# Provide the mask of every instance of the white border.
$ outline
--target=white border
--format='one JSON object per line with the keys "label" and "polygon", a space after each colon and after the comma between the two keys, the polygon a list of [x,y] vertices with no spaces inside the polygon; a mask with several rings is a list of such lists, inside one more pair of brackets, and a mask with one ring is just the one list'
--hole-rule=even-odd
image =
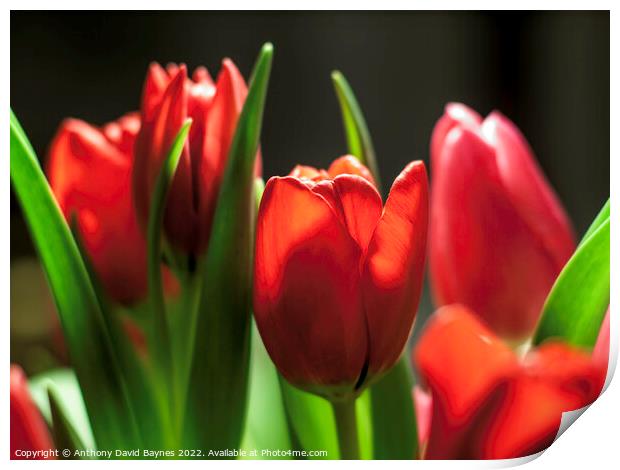
{"label": "white border", "polygon": [[[620,380],[615,378],[601,397],[581,416],[577,425],[571,427],[546,451],[536,458],[526,458],[509,461],[395,462],[391,464],[405,468],[491,468],[509,467],[524,464],[533,469],[564,468],[612,468],[618,464],[618,437],[616,421],[620,416]],[[432,1],[383,1],[379,3],[356,1],[315,0],[295,3],[296,9],[319,10],[350,9],[401,9],[440,10],[459,9],[474,10],[497,9],[520,10],[524,9],[575,10],[611,10],[611,84],[619,83],[618,56],[613,54],[619,50],[617,29],[620,25],[618,13],[613,10],[614,2],[593,0],[587,2],[570,0],[561,2],[544,0],[504,1]],[[0,127],[5,130],[0,135],[3,150],[1,163],[4,176],[0,181],[0,190],[6,202],[1,205],[0,220],[10,220],[9,196],[9,134],[7,130],[10,101],[10,18],[8,8],[0,19],[0,33],[4,37],[0,47],[5,72],[1,75],[2,85],[0,109],[6,110],[0,115]],[[63,0],[52,3],[56,9],[165,9],[220,9],[221,2],[189,0],[161,1],[90,1]],[[0,230],[3,262],[0,271],[0,296],[5,321],[1,343],[6,367],[9,363],[10,261],[10,230]],[[248,465],[266,469],[276,466],[290,466],[291,461],[257,461],[215,462],[189,461],[182,464],[197,468]],[[617,220],[616,211],[612,210],[611,280],[612,304],[616,306],[620,291],[614,267],[619,265],[617,238],[615,230]],[[225,3],[226,9],[291,9],[291,2],[267,0],[253,3],[248,1],[229,0]],[[611,155],[619,155],[620,147],[618,143],[620,132],[617,110],[620,106],[618,91],[611,87]],[[620,318],[616,309],[612,308],[611,331],[611,346],[613,353],[613,364],[617,363]],[[9,456],[9,418],[4,414],[0,438],[0,456],[3,460]],[[15,9],[49,9],[49,2],[26,0],[6,2]],[[618,165],[612,157],[611,162],[610,182],[612,206],[618,201]],[[380,461],[360,462],[295,462],[299,466],[384,465]],[[0,389],[4,413],[8,413],[9,367],[0,376]],[[152,462],[134,461],[128,462],[118,461],[113,464],[127,468],[137,466],[151,466]],[[50,465],[54,468],[67,462],[52,462],[40,463],[12,461],[10,465]],[[159,464],[168,467],[179,465],[176,460]],[[102,462],[90,462],[89,466],[110,465]],[[84,462],[74,464],[83,468]]]}

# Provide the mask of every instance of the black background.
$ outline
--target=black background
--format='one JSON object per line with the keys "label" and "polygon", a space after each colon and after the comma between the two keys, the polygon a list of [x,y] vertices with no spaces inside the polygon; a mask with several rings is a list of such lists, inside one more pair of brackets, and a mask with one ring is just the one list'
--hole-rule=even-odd
{"label": "black background", "polygon": [[[247,79],[262,42],[274,42],[275,56],[262,137],[265,178],[289,172],[297,162],[323,167],[346,150],[337,102],[330,82],[330,71],[340,68],[352,85],[364,111],[375,143],[382,177],[386,187],[411,159],[427,159],[431,131],[446,102],[461,101],[486,114],[496,107],[517,123],[529,140],[549,180],[556,189],[574,223],[580,237],[609,195],[609,12],[162,12],[73,13],[65,12],[11,12],[11,105],[41,158],[45,158],[47,146],[63,117],[73,116],[100,125],[138,107],[143,79],[149,62],[186,62],[190,69],[205,64],[215,77],[222,57],[231,56]],[[32,256],[33,249],[16,200],[11,196],[11,259]],[[418,326],[432,310],[427,289],[420,308]]]}
{"label": "black background", "polygon": [[[337,103],[329,77],[332,69],[340,69],[351,83],[365,113],[374,141],[383,178],[388,185],[409,160],[427,159],[430,133],[446,102],[463,101],[485,115],[496,107],[514,120],[527,136],[542,166],[566,206],[580,235],[609,194],[609,12],[144,12],[90,13],[12,12],[11,17],[11,105],[42,159],[61,119],[71,115],[99,125],[137,107],[148,62],[186,62],[191,69],[203,63],[216,76],[222,57],[231,57],[247,78],[262,42],[272,41],[276,51],[262,139],[265,176],[287,173],[297,162],[323,166],[346,151]],[[16,219],[15,247],[19,252],[22,225]]]}

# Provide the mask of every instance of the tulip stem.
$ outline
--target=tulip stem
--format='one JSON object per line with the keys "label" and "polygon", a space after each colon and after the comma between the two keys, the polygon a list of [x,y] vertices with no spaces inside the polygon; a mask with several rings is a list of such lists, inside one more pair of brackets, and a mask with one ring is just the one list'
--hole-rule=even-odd
{"label": "tulip stem", "polygon": [[344,401],[333,401],[332,403],[337,429],[340,452],[340,458],[346,460],[358,460],[360,457],[356,414],[355,399]]}

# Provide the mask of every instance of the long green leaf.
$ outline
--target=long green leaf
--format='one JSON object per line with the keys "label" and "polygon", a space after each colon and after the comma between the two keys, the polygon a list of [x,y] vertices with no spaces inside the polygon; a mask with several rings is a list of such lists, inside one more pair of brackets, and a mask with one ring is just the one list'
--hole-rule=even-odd
{"label": "long green leaf", "polygon": [[97,444],[102,449],[126,449],[140,443],[133,412],[117,360],[112,349],[100,307],[74,240],[56,202],[37,160],[35,153],[17,119],[11,110],[10,124],[11,179],[48,279],[60,317],[69,352],[81,386]]}
{"label": "long green leaf", "polygon": [[52,386],[48,388],[48,395],[50,406],[52,421],[52,432],[55,445],[57,449],[67,449],[71,451],[71,455],[67,457],[61,454],[64,459],[73,460],[73,455],[76,450],[85,450],[86,448],[83,442],[67,416],[55,389]]}
{"label": "long green leaf", "polygon": [[254,167],[258,148],[273,53],[272,44],[266,44],[261,51],[251,78],[247,97],[241,113],[231,147],[214,218],[208,253],[200,268],[204,280],[199,303],[199,316],[196,323],[195,346],[186,412],[186,435],[188,443],[217,450],[238,448],[241,440],[246,411],[248,370],[250,345],[252,268],[255,214]]}
{"label": "long green leaf", "polygon": [[532,342],[536,345],[550,338],[557,338],[579,347],[592,348],[596,341],[598,333],[609,304],[610,294],[610,228],[609,207],[605,206],[602,211],[603,217],[597,217],[581,243],[558,277],[546,301]]}
{"label": "long green leaf", "polygon": [[282,398],[277,370],[270,359],[254,322],[252,322],[252,341],[249,394],[248,403],[248,414],[242,447],[249,452],[256,450],[258,455],[248,457],[270,459],[275,458],[288,459],[292,458],[284,454],[276,457],[260,452],[265,449],[286,451],[292,449],[287,420]]}
{"label": "long green leaf", "polygon": [[342,73],[338,71],[334,71],[331,76],[340,106],[349,153],[358,158],[372,173],[379,190],[381,190],[381,182],[373,144],[367,125],[360,107],[350,86]]}
{"label": "long green leaf", "polygon": [[162,246],[162,233],[167,197],[193,120],[187,119],[177,134],[165,159],[160,170],[152,196],[150,208],[147,232],[147,251],[149,303],[154,324],[153,333],[153,341],[150,348],[157,362],[156,368],[160,375],[160,385],[164,387],[167,392],[161,399],[168,408],[170,413],[163,413],[163,418],[170,418],[163,422],[165,426],[173,431],[167,434],[170,438],[168,447],[178,445],[173,436],[179,436],[181,416],[178,409],[181,398],[176,395],[178,390],[175,385],[179,379],[175,367],[175,363],[172,353],[172,340],[166,311],[161,270]]}
{"label": "long green leaf", "polygon": [[296,443],[302,450],[311,451],[321,450],[327,452],[326,456],[314,457],[320,459],[339,459],[339,447],[334,416],[330,403],[325,399],[298,389],[289,384],[284,378],[280,377],[281,388],[288,420]]}
{"label": "long green leaf", "polygon": [[[406,356],[403,356],[395,366],[370,389],[372,401],[373,417],[374,459],[414,459],[419,457],[418,448],[418,440],[415,411],[412,398],[413,378]],[[410,422],[410,425],[395,426],[394,423]]]}

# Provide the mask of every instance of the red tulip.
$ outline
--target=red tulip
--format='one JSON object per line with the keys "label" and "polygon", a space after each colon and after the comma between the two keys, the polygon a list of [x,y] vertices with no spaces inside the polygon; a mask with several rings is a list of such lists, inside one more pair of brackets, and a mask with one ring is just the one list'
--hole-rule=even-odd
{"label": "red tulip", "polygon": [[605,369],[584,352],[559,342],[547,342],[521,359],[472,313],[466,307],[456,304],[439,309],[431,318],[414,352],[414,361],[423,380],[429,387],[432,397],[432,417],[425,457],[431,459],[487,459],[510,458],[528,455],[543,450],[551,444],[559,428],[563,412],[578,409],[589,404],[597,398],[603,385]]}
{"label": "red tulip", "polygon": [[119,303],[131,304],[145,297],[147,285],[146,270],[146,247],[144,238],[139,228],[131,196],[131,170],[133,159],[133,145],[141,122],[136,114],[129,114],[99,129],[79,120],[69,119],[64,121],[50,146],[48,173],[50,184],[61,209],[68,221],[74,213],[80,237],[90,260],[108,295]]}
{"label": "red tulip", "polygon": [[[186,119],[190,117],[193,121],[168,198],[164,222],[164,227],[168,242],[175,248],[187,254],[200,254],[206,249],[220,186],[226,165],[228,152],[247,92],[246,84],[232,61],[225,59],[215,85],[204,67],[194,70],[193,79],[188,79],[185,66],[170,65],[166,71],[155,63],[150,66],[144,86],[141,114],[143,124],[137,139],[135,164],[133,174],[134,196],[141,225],[147,226],[150,201],[162,164],[176,136]],[[257,173],[260,173],[260,158],[257,162]]]}
{"label": "red tulip", "polygon": [[498,112],[491,113],[484,121],[472,110],[460,104],[450,104],[435,127],[431,144],[431,160],[433,173],[430,240],[430,274],[435,300],[439,306],[454,303],[464,303],[483,318],[498,335],[514,340],[520,340],[530,334],[535,326],[543,303],[554,281],[575,248],[570,222],[539,167],[525,139],[514,125]]}
{"label": "red tulip", "polygon": [[23,454],[27,451],[33,452],[42,451],[36,455],[36,459],[53,459],[55,455],[50,455],[50,451],[54,449],[54,445],[46,424],[37,407],[30,397],[27,380],[23,371],[19,366],[11,365],[10,374],[10,437],[11,459],[23,459],[27,457]]}
{"label": "red tulip", "polygon": [[258,215],[255,258],[254,309],[257,325],[270,356],[284,377],[294,385],[328,397],[352,396],[371,380],[390,368],[401,354],[413,324],[420,295],[424,263],[428,211],[426,170],[422,162],[411,162],[394,182],[385,206],[373,184],[368,170],[349,155],[335,161],[328,171],[296,166],[291,176],[271,178],[266,185]]}

